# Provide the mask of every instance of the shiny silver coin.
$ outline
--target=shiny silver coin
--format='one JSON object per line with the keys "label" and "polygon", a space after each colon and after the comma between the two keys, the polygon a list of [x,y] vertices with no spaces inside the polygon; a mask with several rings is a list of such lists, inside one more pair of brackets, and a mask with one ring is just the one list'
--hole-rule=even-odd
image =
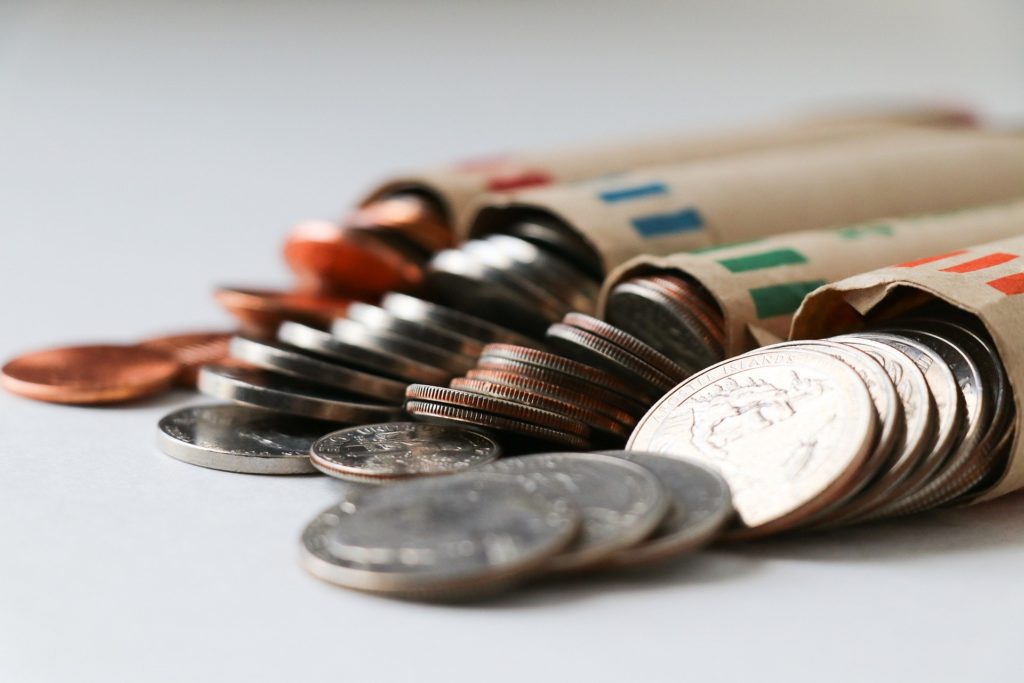
{"label": "shiny silver coin", "polygon": [[671,498],[671,510],[650,537],[612,556],[608,561],[608,566],[629,567],[648,565],[665,561],[693,551],[714,541],[734,517],[730,490],[724,478],[717,472],[696,462],[661,454],[632,451],[600,451],[599,454],[623,458],[639,464],[653,473]]}
{"label": "shiny silver coin", "polygon": [[492,243],[481,240],[470,240],[460,245],[459,250],[475,257],[481,263],[494,269],[522,297],[544,314],[555,321],[573,309],[571,305],[529,268]]}
{"label": "shiny silver coin", "polygon": [[566,315],[563,319],[562,323],[596,335],[607,341],[620,347],[656,369],[677,383],[682,381],[688,377],[688,371],[683,368],[645,342],[606,322],[594,317],[574,312]]}
{"label": "shiny silver coin", "polygon": [[570,310],[589,312],[594,310],[600,290],[599,282],[591,278],[561,258],[550,253],[523,239],[503,234],[493,234],[480,241],[493,248],[510,259],[512,268],[518,267],[518,272],[548,290],[566,304]]}
{"label": "shiny silver coin", "polygon": [[368,373],[301,352],[294,347],[266,340],[259,340],[246,337],[234,337],[230,343],[229,352],[232,357],[264,369],[336,388],[382,401],[397,404],[402,402],[407,383]]}
{"label": "shiny silver coin", "polygon": [[304,530],[301,540],[303,566],[317,578],[354,589],[402,597],[438,600],[465,598],[510,587],[538,572],[573,539],[579,526],[579,515],[559,496],[533,482],[519,478],[472,471],[451,476],[423,479],[353,492],[342,502],[320,513]]}
{"label": "shiny silver coin", "polygon": [[520,419],[498,415],[480,410],[450,404],[419,400],[408,400],[405,405],[406,412],[416,419],[435,424],[450,425],[461,427],[469,426],[485,430],[489,433],[501,434],[504,444],[510,435],[524,438],[533,442],[555,444],[570,448],[586,449],[591,443],[580,435],[541,425]]}
{"label": "shiny silver coin", "polygon": [[346,317],[357,322],[374,331],[395,336],[404,336],[439,348],[451,353],[458,354],[475,358],[481,353],[485,343],[473,338],[431,323],[404,319],[380,307],[354,301],[348,308]]}
{"label": "shiny silver coin", "polygon": [[401,414],[401,409],[396,406],[363,402],[360,398],[319,385],[258,369],[213,365],[201,368],[198,379],[198,389],[205,394],[247,405],[299,416],[344,423],[356,423],[379,422],[395,419]]}
{"label": "shiny silver coin", "polygon": [[547,217],[513,223],[504,231],[508,234],[526,240],[572,263],[597,281],[603,279],[605,272],[602,260],[594,248],[577,233],[567,226]]}
{"label": "shiny silver coin", "polygon": [[412,339],[376,331],[353,320],[339,319],[331,325],[331,334],[339,341],[366,349],[370,349],[381,354],[408,360],[424,365],[440,369],[450,376],[468,371],[474,366],[475,359],[460,353],[453,353]]}
{"label": "shiny silver coin", "polygon": [[508,458],[484,466],[482,470],[516,475],[539,482],[547,486],[557,487],[571,504],[580,511],[583,520],[580,534],[574,543],[549,562],[548,569],[552,571],[576,571],[596,566],[623,550],[638,543],[650,535],[669,512],[670,502],[669,495],[650,471],[634,463],[618,458],[590,453],[548,453]]}
{"label": "shiny silver coin", "polygon": [[401,293],[389,293],[381,300],[381,307],[392,315],[400,319],[445,330],[452,334],[463,335],[484,343],[505,343],[523,345],[535,344],[535,340],[501,326],[451,308],[433,303]]}
{"label": "shiny silver coin", "polygon": [[439,384],[447,381],[453,374],[448,371],[391,353],[386,353],[343,341],[326,332],[298,323],[289,321],[282,324],[278,331],[278,340],[305,351],[331,358],[364,370],[370,371],[408,382],[419,382]]}
{"label": "shiny silver coin", "polygon": [[467,429],[413,422],[394,422],[359,426],[333,432],[319,438],[311,447],[310,456],[313,466],[331,476],[365,482],[382,482],[414,477],[454,474],[497,459],[501,453],[501,447],[489,436]]}
{"label": "shiny silver coin", "polygon": [[330,423],[293,417],[244,406],[227,404],[186,407],[168,414],[159,421],[157,443],[160,450],[166,455],[191,464],[214,469],[240,473],[263,474],[302,474],[316,471],[309,460],[309,450],[313,442],[334,427]]}

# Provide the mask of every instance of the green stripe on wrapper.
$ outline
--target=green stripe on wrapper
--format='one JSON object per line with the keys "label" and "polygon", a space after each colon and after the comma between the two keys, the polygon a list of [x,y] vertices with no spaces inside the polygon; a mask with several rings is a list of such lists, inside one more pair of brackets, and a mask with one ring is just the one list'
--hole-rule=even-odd
{"label": "green stripe on wrapper", "polygon": [[827,284],[827,280],[820,279],[750,289],[750,294],[754,302],[758,318],[762,319],[791,314],[797,310],[807,294],[821,286]]}
{"label": "green stripe on wrapper", "polygon": [[894,235],[894,229],[892,225],[879,223],[877,224],[869,224],[850,226],[837,229],[837,233],[840,238],[850,240],[859,239],[866,236],[884,236],[888,237]]}
{"label": "green stripe on wrapper", "polygon": [[794,264],[806,263],[807,259],[803,254],[793,249],[783,248],[744,256],[722,259],[717,261],[731,272],[736,273]]}

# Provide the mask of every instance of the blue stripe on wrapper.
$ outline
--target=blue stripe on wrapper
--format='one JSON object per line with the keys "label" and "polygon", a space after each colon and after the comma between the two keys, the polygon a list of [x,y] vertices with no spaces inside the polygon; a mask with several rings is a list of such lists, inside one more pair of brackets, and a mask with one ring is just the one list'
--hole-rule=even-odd
{"label": "blue stripe on wrapper", "polygon": [[664,184],[655,182],[642,185],[635,186],[610,190],[599,193],[599,198],[606,203],[614,203],[652,196],[663,195],[668,193],[668,188]]}
{"label": "blue stripe on wrapper", "polygon": [[641,236],[646,238],[657,237],[693,231],[701,229],[705,223],[696,208],[687,208],[677,212],[636,217],[631,220],[632,225]]}

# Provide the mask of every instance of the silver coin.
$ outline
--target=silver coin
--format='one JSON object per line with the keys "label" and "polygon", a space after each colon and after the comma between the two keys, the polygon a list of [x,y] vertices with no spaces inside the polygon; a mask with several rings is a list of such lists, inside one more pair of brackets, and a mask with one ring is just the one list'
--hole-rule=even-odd
{"label": "silver coin", "polygon": [[331,325],[331,335],[345,343],[374,351],[384,355],[396,357],[439,369],[448,374],[447,380],[453,375],[463,373],[474,367],[474,359],[468,356],[447,351],[438,347],[433,347],[410,338],[379,332],[350,319],[338,319]]}
{"label": "silver coin", "polygon": [[244,406],[227,404],[186,407],[168,414],[159,421],[157,443],[163,453],[178,460],[208,468],[233,472],[259,474],[296,474],[316,472],[309,459],[309,449],[315,440],[334,427],[329,423],[292,417]]}
{"label": "silver coin", "polygon": [[453,474],[497,459],[501,453],[500,446],[492,439],[478,432],[454,427],[412,422],[395,422],[358,426],[329,433],[318,439],[309,450],[312,463],[317,469],[331,476],[365,482],[380,482],[414,477]]}
{"label": "silver coin", "polygon": [[483,466],[482,470],[518,475],[560,488],[564,496],[579,510],[583,520],[580,534],[576,541],[550,562],[548,569],[555,571],[576,571],[596,566],[622,550],[648,537],[669,512],[670,502],[668,495],[651,472],[640,466],[622,459],[590,453],[549,453],[508,458]]}
{"label": "silver coin", "polygon": [[464,335],[484,343],[506,343],[520,345],[531,345],[536,342],[531,338],[485,320],[448,307],[432,303],[402,293],[389,293],[381,300],[381,307],[394,316],[400,319],[440,328],[453,334]]}
{"label": "silver coin", "polygon": [[319,579],[355,589],[403,597],[433,599],[463,598],[511,586],[533,575],[573,539],[579,526],[579,516],[564,500],[543,487],[520,478],[470,471],[456,475],[415,480],[353,492],[341,503],[322,512],[304,530],[301,541],[304,568]]}
{"label": "silver coin", "polygon": [[383,374],[407,382],[419,382],[439,384],[446,382],[451,376],[451,372],[390,353],[385,353],[342,341],[328,333],[299,323],[289,321],[282,324],[278,331],[278,340],[303,350],[335,359],[362,369]]}
{"label": "silver coin", "polygon": [[460,245],[459,250],[475,257],[481,263],[494,269],[521,296],[546,315],[556,320],[572,310],[571,305],[546,283],[529,267],[518,261],[493,243],[481,240],[470,240]]}
{"label": "silver coin", "polygon": [[577,233],[564,224],[545,218],[520,221],[509,226],[504,232],[537,245],[565,259],[599,281],[604,277],[605,271],[602,260],[594,248]]}
{"label": "silver coin", "polygon": [[198,390],[209,395],[243,404],[294,415],[344,423],[359,423],[387,421],[398,417],[401,413],[400,407],[388,405],[363,402],[358,398],[318,385],[259,369],[235,367],[220,365],[208,365],[201,368],[198,379]]}
{"label": "silver coin", "polygon": [[563,259],[548,252],[521,238],[502,234],[492,234],[480,241],[484,244],[489,245],[512,260],[511,268],[518,266],[519,272],[554,294],[572,310],[587,312],[593,312],[600,290],[599,283],[568,263]]}
{"label": "silver coin", "polygon": [[724,478],[717,472],[696,462],[662,454],[633,451],[601,451],[600,454],[623,458],[639,464],[653,473],[671,497],[671,510],[650,537],[612,556],[608,561],[609,566],[622,567],[647,565],[668,560],[713,542],[734,516],[730,490]]}
{"label": "silver coin", "polygon": [[245,337],[234,337],[230,343],[230,356],[265,369],[358,394],[389,403],[401,403],[404,399],[406,383],[347,367],[303,353],[295,348],[271,341],[253,339]]}
{"label": "silver coin", "polygon": [[394,336],[405,336],[440,348],[446,351],[475,358],[482,352],[485,342],[473,338],[431,323],[403,319],[381,307],[354,301],[347,310],[347,317],[373,330]]}

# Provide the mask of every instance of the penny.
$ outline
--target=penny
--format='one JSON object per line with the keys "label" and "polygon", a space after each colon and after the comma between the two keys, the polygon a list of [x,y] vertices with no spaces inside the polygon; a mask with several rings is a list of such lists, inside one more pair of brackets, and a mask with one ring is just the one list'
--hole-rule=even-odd
{"label": "penny", "polygon": [[214,298],[239,321],[242,332],[254,337],[271,338],[283,321],[294,321],[315,326],[329,324],[334,318],[345,315],[351,300],[347,298],[332,297],[296,292],[220,287],[214,291]]}
{"label": "penny", "polygon": [[670,511],[670,498],[651,471],[628,460],[590,453],[548,453],[508,458],[484,466],[480,470],[519,475],[558,489],[580,511],[582,522],[580,534],[573,543],[550,561],[547,569],[556,572],[577,571],[599,565],[615,554],[647,538]]}
{"label": "penny", "polygon": [[131,401],[155,394],[168,388],[181,369],[180,363],[164,351],[136,346],[108,345],[93,345],[58,348],[27,353],[10,360],[0,370],[0,382],[9,391],[24,397],[40,401],[70,404],[98,404]]}
{"label": "penny", "polygon": [[451,476],[421,479],[358,491],[318,515],[306,528],[301,536],[302,562],[307,571],[323,580],[349,588],[401,597],[432,599],[464,598],[507,588],[541,571],[549,560],[571,542],[579,526],[579,514],[550,490],[519,478],[472,471]]}
{"label": "penny", "polygon": [[381,302],[381,307],[391,314],[401,319],[442,328],[452,333],[464,335],[485,343],[501,342],[528,346],[535,343],[533,339],[485,320],[453,309],[400,293],[393,292],[385,296]]}
{"label": "penny", "polygon": [[150,339],[140,342],[137,346],[164,352],[177,360],[181,368],[175,379],[176,383],[182,386],[194,388],[197,380],[199,368],[203,365],[222,361],[227,357],[229,343],[234,332],[198,332],[169,335]]}
{"label": "penny", "polygon": [[279,343],[238,336],[230,342],[231,355],[235,358],[260,368],[360,395],[384,402],[398,404],[403,401],[407,383],[344,366],[301,352],[295,348]]}
{"label": "penny", "polygon": [[458,426],[471,426],[494,432],[513,434],[533,441],[548,442],[572,448],[584,449],[588,447],[588,441],[577,434],[566,432],[524,421],[492,414],[478,410],[428,401],[410,400],[405,403],[405,411],[414,418],[427,422]]}
{"label": "penny", "polygon": [[404,336],[437,347],[451,353],[463,355],[474,359],[482,352],[484,342],[434,324],[407,320],[397,316],[383,308],[358,302],[353,302],[346,317],[376,332],[394,336]]}
{"label": "penny", "polygon": [[722,473],[731,488],[735,507],[746,528],[737,534],[748,537],[789,529],[812,517],[848,489],[873,448],[877,431],[877,420],[868,390],[856,372],[846,364],[824,353],[800,348],[786,348],[778,351],[754,352],[712,366],[670,391],[641,420],[627,444],[627,450],[668,453],[709,465]]}
{"label": "penny", "polygon": [[690,373],[646,343],[611,324],[588,315],[577,313],[570,313],[563,318],[562,323],[596,335],[632,354],[662,373],[677,383],[685,379]]}
{"label": "penny", "polygon": [[421,194],[409,192],[403,192],[376,199],[356,209],[347,219],[345,224],[354,228],[395,230],[418,243],[426,251],[433,252],[453,246],[453,233],[437,202]]}
{"label": "penny", "polygon": [[399,407],[362,401],[358,398],[323,386],[254,368],[242,368],[219,365],[209,365],[200,370],[198,386],[200,391],[209,395],[247,405],[299,416],[345,423],[381,422],[396,418],[401,412]]}
{"label": "penny", "polygon": [[311,446],[310,455],[313,466],[326,474],[340,478],[366,482],[392,481],[414,477],[453,474],[497,459],[501,453],[500,446],[491,438],[478,432],[454,427],[413,422],[395,422],[391,423],[364,425],[336,431],[321,437]]}
{"label": "penny", "polygon": [[637,567],[663,562],[700,548],[714,541],[733,518],[734,512],[729,488],[724,478],[717,472],[700,463],[662,454],[633,451],[600,451],[599,454],[623,458],[639,464],[653,473],[671,498],[671,510],[649,537],[615,554],[606,561],[610,567]]}
{"label": "penny", "polygon": [[239,473],[266,474],[298,474],[316,471],[310,462],[309,451],[315,440],[332,429],[332,423],[293,417],[259,409],[227,404],[186,407],[168,414],[158,423],[158,446],[163,453],[178,460],[203,467]]}
{"label": "penny", "polygon": [[414,339],[380,332],[350,319],[341,319],[335,321],[331,327],[331,335],[339,341],[383,354],[407,359],[423,365],[440,369],[450,376],[456,373],[462,373],[473,367],[474,358],[458,353],[454,353],[422,343]]}

